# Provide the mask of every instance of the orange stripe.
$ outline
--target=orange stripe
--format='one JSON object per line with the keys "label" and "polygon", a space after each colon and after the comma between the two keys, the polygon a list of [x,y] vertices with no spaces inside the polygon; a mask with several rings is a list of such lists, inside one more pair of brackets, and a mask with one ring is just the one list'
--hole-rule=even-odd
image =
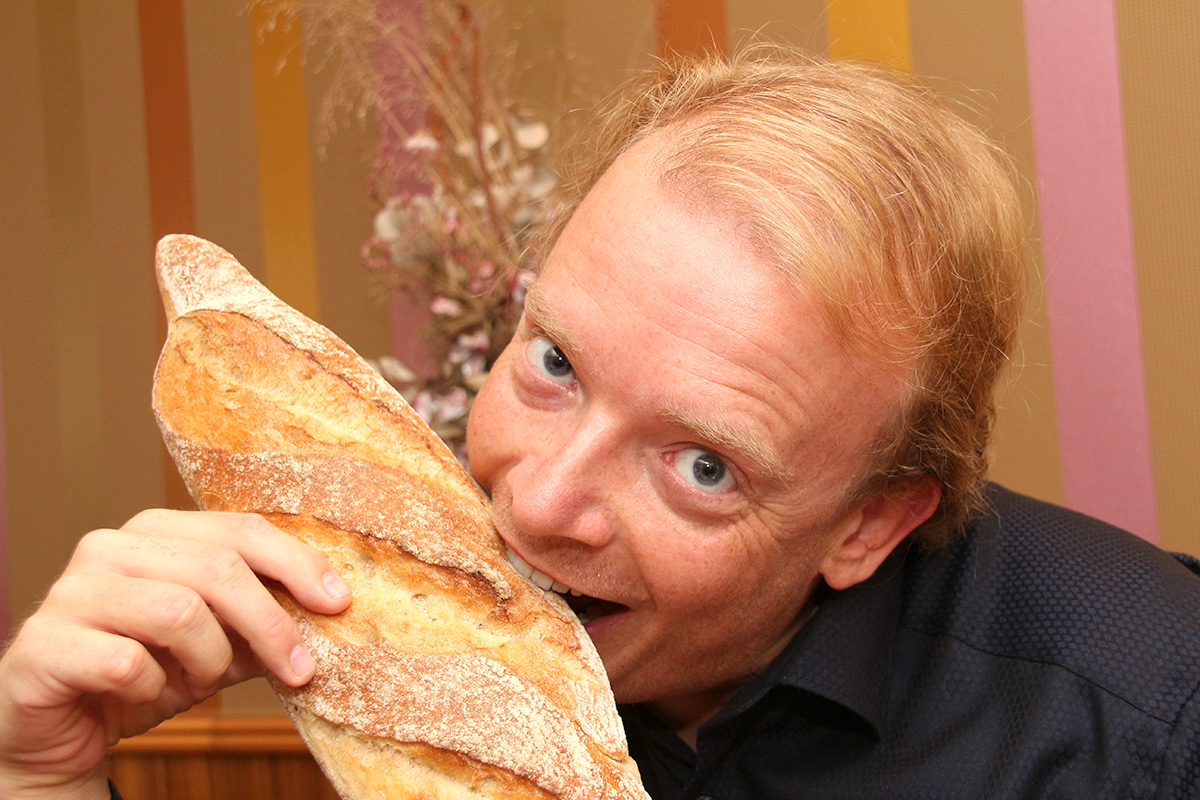
{"label": "orange stripe", "polygon": [[[197,233],[197,219],[183,5],[181,0],[138,0],[138,15],[146,130],[151,233],[154,241],[169,233]],[[166,506],[174,508],[190,508],[194,505],[173,462],[164,449],[162,456]],[[165,318],[160,316],[160,337],[165,339]]]}
{"label": "orange stripe", "polygon": [[183,6],[181,0],[139,0],[138,10],[145,110],[146,114],[152,232],[155,240],[169,233],[196,233],[196,205]]}
{"label": "orange stripe", "polygon": [[301,24],[292,14],[264,9],[262,4],[251,5],[252,57],[262,213],[264,271],[267,286],[284,301],[315,320],[319,315],[319,296],[316,265],[312,187],[307,112],[302,62],[303,48]]}
{"label": "orange stripe", "polygon": [[728,48],[725,8],[724,0],[656,0],[655,9],[658,39],[658,52],[660,56],[683,55],[707,51],[725,54]]}
{"label": "orange stripe", "polygon": [[907,0],[826,0],[826,14],[831,56],[835,58],[864,59],[906,70],[911,70],[911,56]]}

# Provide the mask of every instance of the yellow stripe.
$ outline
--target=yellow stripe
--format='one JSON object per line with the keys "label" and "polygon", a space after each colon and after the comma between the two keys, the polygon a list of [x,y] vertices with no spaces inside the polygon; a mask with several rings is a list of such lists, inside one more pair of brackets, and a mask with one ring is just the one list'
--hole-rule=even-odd
{"label": "yellow stripe", "polygon": [[265,10],[261,3],[251,5],[252,57],[262,216],[264,272],[267,286],[284,301],[313,319],[319,319],[319,296],[316,263],[311,167],[303,67],[303,46],[301,24],[292,14]]}
{"label": "yellow stripe", "polygon": [[907,71],[911,70],[911,56],[907,0],[826,0],[826,14],[831,57],[863,59],[892,66]]}

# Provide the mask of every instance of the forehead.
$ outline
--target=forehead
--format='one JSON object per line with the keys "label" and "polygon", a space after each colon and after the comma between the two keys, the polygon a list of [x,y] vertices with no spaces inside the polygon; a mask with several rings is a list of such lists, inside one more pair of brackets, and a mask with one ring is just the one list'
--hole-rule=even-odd
{"label": "forehead", "polygon": [[[828,435],[838,440],[839,459],[866,450],[895,405],[894,376],[844,347],[818,304],[802,294],[740,239],[733,221],[707,213],[664,190],[656,178],[656,143],[648,140],[622,156],[589,194],[563,232],[528,300],[531,321],[548,331],[592,387],[635,409],[679,422],[714,439],[737,440],[767,463],[794,465],[796,448],[811,448]],[[833,457],[826,447],[820,460]]]}

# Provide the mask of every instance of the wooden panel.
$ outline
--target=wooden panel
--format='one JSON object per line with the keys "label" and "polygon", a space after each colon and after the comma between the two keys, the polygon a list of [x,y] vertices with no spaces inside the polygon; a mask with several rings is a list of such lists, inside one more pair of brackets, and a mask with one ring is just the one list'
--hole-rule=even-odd
{"label": "wooden panel", "polygon": [[120,742],[109,754],[109,775],[128,800],[337,800],[337,796],[288,719],[281,717],[229,717],[191,713],[166,722],[143,735]]}
{"label": "wooden panel", "polygon": [[119,754],[109,758],[109,775],[126,800],[338,800],[338,796],[310,755],[267,754],[247,756],[225,755],[196,756],[170,755],[133,755]]}

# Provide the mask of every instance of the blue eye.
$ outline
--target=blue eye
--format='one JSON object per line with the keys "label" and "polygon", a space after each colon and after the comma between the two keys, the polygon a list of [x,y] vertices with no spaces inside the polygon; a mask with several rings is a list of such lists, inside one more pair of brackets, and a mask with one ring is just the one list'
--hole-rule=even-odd
{"label": "blue eye", "polygon": [[734,488],[734,479],[729,469],[720,457],[708,451],[695,447],[682,449],[675,457],[674,464],[676,471],[686,480],[703,491],[715,494],[729,491]]}
{"label": "blue eye", "polygon": [[544,336],[539,336],[530,341],[526,349],[527,358],[532,366],[554,381],[561,383],[568,383],[574,379],[573,370],[570,362],[557,345],[551,340]]}

